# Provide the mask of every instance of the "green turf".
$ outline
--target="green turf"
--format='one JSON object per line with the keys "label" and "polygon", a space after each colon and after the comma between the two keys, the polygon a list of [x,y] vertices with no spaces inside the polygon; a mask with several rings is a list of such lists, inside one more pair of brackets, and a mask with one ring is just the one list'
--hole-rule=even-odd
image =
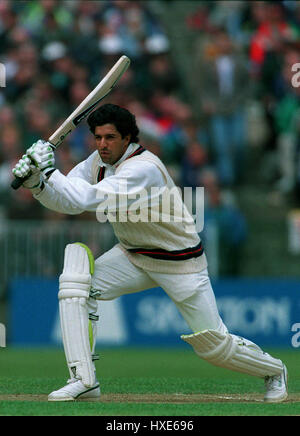
{"label": "green turf", "polygon": [[[103,394],[115,393],[126,394],[174,393],[193,394],[245,394],[257,393],[260,398],[264,391],[263,380],[212,366],[198,358],[193,352],[188,350],[160,349],[131,349],[122,348],[114,350],[102,349],[100,361],[96,364]],[[162,416],[257,415],[300,415],[300,402],[288,402],[280,404],[247,403],[243,402],[174,404],[138,403],[54,403],[27,401],[6,401],[0,401],[0,415],[35,415],[63,415],[142,416]],[[63,385],[68,375],[62,350],[23,350],[6,348],[0,350],[0,395],[9,394],[47,394]],[[273,355],[285,361],[289,370],[289,393],[300,395],[300,378],[298,354],[297,350],[281,351],[271,351]]]}
{"label": "green turf", "polygon": [[1,411],[0,415],[17,416],[115,416],[189,416],[187,417],[196,416],[286,416],[299,415],[299,404],[288,404],[269,405],[237,403],[212,403],[190,404],[186,405],[178,404],[149,404],[141,403],[137,404],[127,403],[99,404],[86,402],[67,404],[69,403],[44,403],[28,402],[24,403],[16,401],[10,401],[0,405]]}

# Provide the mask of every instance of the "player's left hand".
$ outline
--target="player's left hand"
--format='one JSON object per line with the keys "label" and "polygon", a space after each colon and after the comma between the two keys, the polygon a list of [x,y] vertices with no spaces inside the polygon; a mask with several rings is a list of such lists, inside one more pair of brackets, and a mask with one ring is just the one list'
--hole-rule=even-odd
{"label": "player's left hand", "polygon": [[43,174],[47,178],[55,169],[55,158],[52,145],[48,142],[43,140],[39,140],[31,146],[26,152],[26,155],[33,161],[35,165]]}

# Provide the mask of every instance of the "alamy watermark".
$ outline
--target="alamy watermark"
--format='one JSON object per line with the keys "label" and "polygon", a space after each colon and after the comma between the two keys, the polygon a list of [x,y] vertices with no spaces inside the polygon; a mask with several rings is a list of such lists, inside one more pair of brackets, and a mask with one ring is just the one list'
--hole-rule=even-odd
{"label": "alamy watermark", "polygon": [[0,323],[0,347],[5,348],[6,346],[6,328],[4,324]]}
{"label": "alamy watermark", "polygon": [[4,64],[0,63],[0,87],[6,87],[6,68]]}
{"label": "alamy watermark", "polygon": [[182,189],[176,186],[170,188],[166,187],[157,187],[153,186],[148,189],[143,188],[139,189],[129,189],[127,179],[120,179],[116,190],[112,188],[111,192],[103,192],[100,185],[96,195],[99,200],[99,204],[97,208],[96,215],[98,222],[103,223],[108,221],[111,223],[124,223],[128,222],[135,223],[141,222],[146,223],[181,223],[187,233],[202,232],[204,225],[204,187],[198,187],[194,189],[190,187],[185,187]]}
{"label": "alamy watermark", "polygon": [[295,348],[299,348],[300,346],[300,323],[294,323],[291,328],[291,331],[295,333],[292,337],[291,342],[292,346]]}
{"label": "alamy watermark", "polygon": [[295,73],[292,77],[291,82],[292,86],[296,88],[300,87],[300,62],[292,65],[291,70],[291,71]]}

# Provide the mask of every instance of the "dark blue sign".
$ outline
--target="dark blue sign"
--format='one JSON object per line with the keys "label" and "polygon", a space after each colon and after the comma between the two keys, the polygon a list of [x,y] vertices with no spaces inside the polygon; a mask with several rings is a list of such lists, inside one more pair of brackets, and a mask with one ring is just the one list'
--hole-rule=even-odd
{"label": "dark blue sign", "polygon": [[[300,280],[237,279],[216,281],[213,285],[220,313],[230,332],[244,337],[262,346],[300,347]],[[139,346],[187,346],[180,338],[181,334],[191,333],[175,305],[161,288],[156,288],[138,293],[126,295],[114,301],[99,301],[99,333],[97,337],[98,344],[102,346],[122,345]],[[11,282],[9,289],[9,318],[7,328],[8,343],[15,345],[56,345],[61,342],[58,308],[58,280],[33,279],[18,279]]]}

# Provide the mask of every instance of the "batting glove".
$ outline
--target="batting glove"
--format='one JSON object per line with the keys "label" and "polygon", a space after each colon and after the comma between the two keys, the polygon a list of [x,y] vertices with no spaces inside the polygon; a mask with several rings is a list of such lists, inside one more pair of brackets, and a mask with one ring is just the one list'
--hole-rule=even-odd
{"label": "batting glove", "polygon": [[28,189],[32,189],[40,187],[40,186],[42,182],[40,172],[40,170],[35,167],[32,163],[30,159],[27,155],[23,155],[22,157],[15,166],[12,171],[13,175],[16,177],[23,178],[27,177],[22,186]]}
{"label": "batting glove", "polygon": [[55,158],[53,150],[53,146],[50,143],[43,140],[39,140],[31,146],[26,152],[26,154],[32,161],[45,177],[48,178],[55,169]]}

